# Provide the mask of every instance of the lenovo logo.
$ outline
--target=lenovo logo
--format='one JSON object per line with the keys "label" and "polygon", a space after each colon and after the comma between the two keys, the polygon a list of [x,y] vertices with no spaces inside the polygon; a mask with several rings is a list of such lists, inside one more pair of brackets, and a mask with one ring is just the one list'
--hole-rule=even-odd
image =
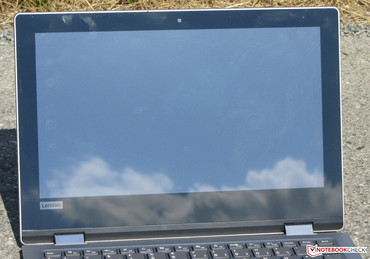
{"label": "lenovo logo", "polygon": [[40,210],[46,210],[59,209],[63,209],[63,201],[50,201],[48,202],[40,202]]}

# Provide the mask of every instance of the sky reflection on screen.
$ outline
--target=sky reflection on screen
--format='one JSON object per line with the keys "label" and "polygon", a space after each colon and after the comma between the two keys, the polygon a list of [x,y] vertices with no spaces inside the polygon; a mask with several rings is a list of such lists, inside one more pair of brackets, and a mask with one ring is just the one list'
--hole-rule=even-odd
{"label": "sky reflection on screen", "polygon": [[40,198],[196,192],[323,187],[323,159],[321,93],[320,32],[317,27],[296,28],[183,30],[63,33],[36,33],[37,93],[40,190]]}

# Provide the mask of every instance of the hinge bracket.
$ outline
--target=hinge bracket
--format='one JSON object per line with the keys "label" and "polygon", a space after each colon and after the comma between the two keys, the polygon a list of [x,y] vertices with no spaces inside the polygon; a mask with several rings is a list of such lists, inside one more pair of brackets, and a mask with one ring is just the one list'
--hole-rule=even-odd
{"label": "hinge bracket", "polygon": [[55,234],[54,237],[55,245],[68,245],[81,244],[85,244],[85,238],[83,233],[78,233],[76,234]]}
{"label": "hinge bracket", "polygon": [[285,225],[285,231],[287,236],[302,235],[314,235],[313,228],[312,224],[302,224],[300,225]]}

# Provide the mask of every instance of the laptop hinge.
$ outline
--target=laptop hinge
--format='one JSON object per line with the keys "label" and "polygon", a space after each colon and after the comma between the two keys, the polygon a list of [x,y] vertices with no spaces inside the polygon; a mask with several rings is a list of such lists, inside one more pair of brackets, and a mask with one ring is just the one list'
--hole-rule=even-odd
{"label": "laptop hinge", "polygon": [[314,234],[313,229],[313,225],[311,224],[302,224],[298,225],[285,225],[285,232],[287,236],[300,235],[312,235]]}
{"label": "laptop hinge", "polygon": [[79,233],[75,234],[55,234],[54,237],[55,245],[69,245],[80,244],[84,244],[85,242],[85,238],[83,233]]}

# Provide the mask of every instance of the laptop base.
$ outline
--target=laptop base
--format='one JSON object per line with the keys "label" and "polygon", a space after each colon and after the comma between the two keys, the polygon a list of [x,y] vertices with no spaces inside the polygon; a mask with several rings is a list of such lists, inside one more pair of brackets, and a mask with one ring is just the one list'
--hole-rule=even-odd
{"label": "laptop base", "polygon": [[[246,254],[245,258],[249,257],[266,258],[264,257],[279,258],[302,258],[303,255],[299,253],[299,248],[312,241],[321,246],[325,246],[325,242],[329,241],[328,246],[352,247],[354,244],[347,233],[321,233],[308,236],[267,235],[225,236],[199,237],[140,240],[133,240],[98,242],[88,242],[82,245],[68,245],[68,246],[48,244],[38,245],[24,245],[22,248],[24,258],[95,258],[138,258],[147,259],[156,258],[155,254],[162,254],[160,258],[178,258],[180,247],[190,248],[183,251],[187,259],[196,258],[196,252],[204,250],[202,254],[206,254],[204,258],[244,258],[234,252],[239,248]],[[335,258],[362,258],[359,254],[333,254],[315,258],[330,258],[335,255]],[[218,257],[217,248],[220,248],[228,253],[229,257]],[[283,250],[287,247],[287,251],[291,251],[291,255],[276,253]],[[166,251],[161,251],[162,248],[171,249]],[[259,255],[260,252],[267,253],[266,255]]]}

